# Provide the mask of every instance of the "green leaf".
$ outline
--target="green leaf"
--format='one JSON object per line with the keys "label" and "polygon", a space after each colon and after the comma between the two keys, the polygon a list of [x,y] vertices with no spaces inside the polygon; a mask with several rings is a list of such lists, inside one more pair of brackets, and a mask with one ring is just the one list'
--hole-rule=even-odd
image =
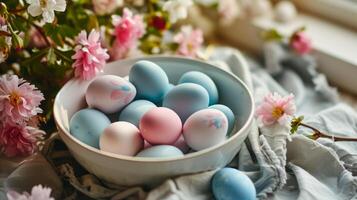
{"label": "green leaf", "polygon": [[285,37],[281,34],[275,29],[271,29],[263,33],[263,39],[266,41],[282,41],[284,38]]}
{"label": "green leaf", "polygon": [[57,57],[53,48],[50,48],[47,54],[47,60],[49,64],[55,64],[55,63],[57,59]]}

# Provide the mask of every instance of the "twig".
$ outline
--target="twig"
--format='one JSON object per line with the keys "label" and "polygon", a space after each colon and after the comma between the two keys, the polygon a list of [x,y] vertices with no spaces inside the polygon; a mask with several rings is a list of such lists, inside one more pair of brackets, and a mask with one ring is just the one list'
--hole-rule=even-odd
{"label": "twig", "polygon": [[45,34],[42,28],[33,22],[29,20],[21,15],[17,14],[13,14],[16,16],[20,18],[30,24],[38,31],[45,41],[48,47],[49,46],[53,46],[49,39],[48,38]]}
{"label": "twig", "polygon": [[335,141],[357,141],[357,138],[348,137],[332,136],[322,132],[315,128],[309,125],[303,123],[299,123],[299,125],[300,125],[307,128],[312,129],[316,135],[315,135],[318,139],[318,137],[322,137],[331,139]]}

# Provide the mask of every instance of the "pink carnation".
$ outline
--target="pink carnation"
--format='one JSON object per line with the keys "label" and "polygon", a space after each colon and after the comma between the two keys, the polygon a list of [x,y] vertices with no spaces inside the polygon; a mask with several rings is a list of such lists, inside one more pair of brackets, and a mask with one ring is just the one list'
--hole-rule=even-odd
{"label": "pink carnation", "polygon": [[256,111],[256,114],[260,119],[263,123],[263,124],[268,126],[271,125],[275,124],[277,122],[282,125],[286,125],[289,119],[289,117],[293,116],[296,110],[296,107],[294,103],[294,95],[291,94],[287,96],[283,97],[276,93],[272,94],[271,93],[266,96],[265,96],[263,101]]}
{"label": "pink carnation", "polygon": [[302,31],[295,33],[291,38],[290,43],[291,47],[298,53],[301,54],[305,54],[310,52],[312,47],[312,44],[310,38],[303,32]]}
{"label": "pink carnation", "polygon": [[114,57],[118,59],[123,58],[128,51],[133,48],[136,47],[138,39],[142,37],[144,35],[145,31],[145,25],[143,21],[143,19],[141,15],[133,15],[133,14],[129,9],[125,8],[124,8],[122,17],[118,16],[113,16],[112,18],[112,22],[115,28],[114,32],[115,38],[113,48],[111,52],[115,54]]}
{"label": "pink carnation", "polygon": [[76,53],[71,57],[75,60],[72,67],[75,68],[75,76],[80,78],[84,80],[88,80],[94,77],[97,72],[101,71],[106,63],[106,60],[109,59],[109,55],[107,54],[107,50],[101,47],[100,35],[96,30],[92,30],[89,35],[87,40],[87,34],[85,31],[81,31],[76,40],[78,45],[74,48]]}
{"label": "pink carnation", "polygon": [[12,157],[20,155],[23,156],[33,154],[37,148],[37,143],[44,133],[44,132],[35,128],[23,125],[16,124],[12,123],[4,123],[0,128],[0,149],[2,153],[8,157]]}
{"label": "pink carnation", "polygon": [[0,119],[2,123],[9,122],[16,123],[20,123],[26,121],[37,114],[43,112],[39,107],[41,101],[44,100],[43,94],[33,85],[30,84],[24,80],[19,78],[15,75],[3,75],[0,79]]}
{"label": "pink carnation", "polygon": [[55,199],[50,196],[51,194],[51,188],[45,187],[44,187],[41,185],[36,185],[38,186],[34,186],[31,191],[31,194],[29,194],[26,192],[25,192],[22,194],[20,194],[14,191],[11,191],[7,193],[7,198],[10,200],[53,200]]}
{"label": "pink carnation", "polygon": [[181,32],[174,36],[174,40],[179,46],[177,52],[177,54],[190,57],[196,57],[196,53],[199,49],[201,46],[203,42],[203,35],[202,31],[198,29],[192,30],[192,26],[184,26],[181,28]]}

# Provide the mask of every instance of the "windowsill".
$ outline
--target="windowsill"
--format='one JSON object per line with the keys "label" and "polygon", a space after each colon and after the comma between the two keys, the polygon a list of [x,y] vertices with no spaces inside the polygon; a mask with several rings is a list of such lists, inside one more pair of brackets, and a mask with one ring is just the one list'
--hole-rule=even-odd
{"label": "windowsill", "polygon": [[313,44],[313,53],[317,59],[319,70],[327,76],[332,83],[357,95],[357,33],[351,30],[313,16],[305,14],[300,14],[292,23],[286,24],[280,24],[268,18],[257,18],[252,21],[238,19],[234,24],[227,27],[223,27],[219,28],[220,35],[233,44],[234,44],[252,51],[253,53],[260,54],[262,49],[263,41],[261,38],[261,33],[265,30],[274,28],[280,31],[281,33],[289,35],[298,28],[304,26],[307,28],[307,34],[312,38]]}

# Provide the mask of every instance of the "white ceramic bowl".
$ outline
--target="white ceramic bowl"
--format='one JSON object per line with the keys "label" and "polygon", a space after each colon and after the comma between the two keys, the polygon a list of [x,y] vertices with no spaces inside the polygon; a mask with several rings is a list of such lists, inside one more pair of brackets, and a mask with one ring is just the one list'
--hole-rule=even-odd
{"label": "white ceramic bowl", "polygon": [[253,117],[254,106],[252,96],[245,84],[235,76],[207,63],[189,59],[174,57],[147,57],[118,61],[107,64],[104,70],[104,74],[111,74],[118,75],[123,77],[128,75],[131,67],[136,61],[143,59],[152,61],[160,65],[167,74],[171,83],[175,84],[183,73],[194,70],[204,72],[212,78],[218,87],[220,98],[219,102],[230,107],[235,114],[236,118],[236,122],[234,132],[231,137],[221,144],[193,153],[187,154],[183,157],[163,158],[144,158],[123,156],[98,150],[81,142],[70,134],[69,129],[69,120],[74,113],[82,108],[86,107],[84,95],[87,87],[90,81],[82,81],[73,79],[66,83],[57,95],[54,104],[54,115],[60,136],[63,140],[76,160],[87,170],[107,182],[128,186],[137,185],[154,185],[170,177],[210,170],[224,166],[230,162],[240,149],[242,144],[250,131],[251,124]]}

